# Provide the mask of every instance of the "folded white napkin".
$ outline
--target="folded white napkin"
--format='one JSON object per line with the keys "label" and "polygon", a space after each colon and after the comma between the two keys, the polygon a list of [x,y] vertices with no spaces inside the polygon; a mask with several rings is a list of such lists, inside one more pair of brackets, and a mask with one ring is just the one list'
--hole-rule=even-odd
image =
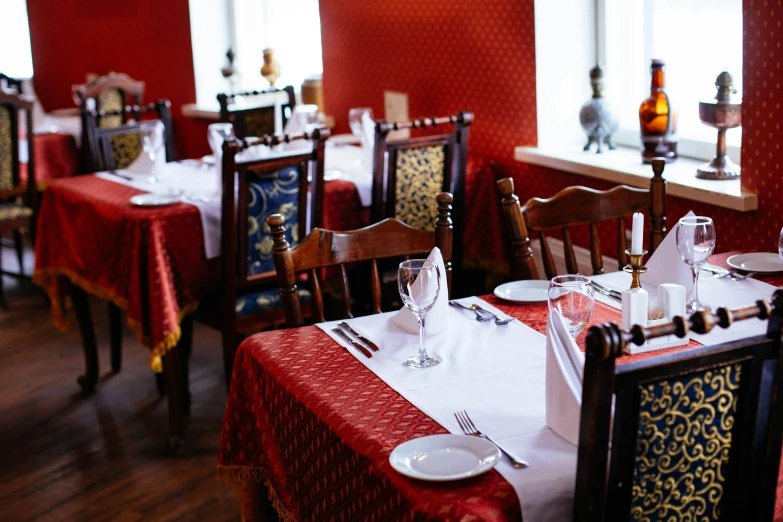
{"label": "folded white napkin", "polygon": [[166,160],[164,146],[165,141],[164,134],[164,126],[160,121],[141,123],[139,138],[144,143],[145,137],[149,138],[151,151],[154,151],[154,161],[150,150],[142,150],[138,157],[125,169],[128,172],[136,174],[154,174],[162,169],[166,165]]}
{"label": "folded white napkin", "polygon": [[584,363],[584,355],[580,350],[568,330],[566,321],[558,311],[554,310],[549,315],[546,331],[546,383],[545,387],[546,403],[546,424],[561,437],[574,445],[578,446]]}
{"label": "folded white napkin", "polygon": [[219,165],[222,157],[222,149],[223,143],[228,137],[233,136],[233,125],[230,123],[213,123],[208,126],[208,141],[217,165]]}
{"label": "folded white napkin", "polygon": [[363,131],[362,144],[362,151],[363,163],[371,172],[373,168],[374,145],[375,131],[375,122],[368,112],[365,112],[362,116],[362,127]]}
{"label": "folded white napkin", "polygon": [[[435,247],[427,258],[428,261],[432,261],[438,266],[440,273],[440,292],[436,301],[433,307],[427,314],[425,318],[425,335],[433,335],[439,333],[445,330],[448,324],[448,290],[445,267],[441,252],[438,247]],[[392,317],[392,322],[401,328],[412,333],[418,333],[419,329],[417,319],[407,307],[404,307]],[[422,285],[417,278],[413,285],[412,292],[428,292],[433,291],[431,285]]]}
{"label": "folded white napkin", "polygon": [[[691,270],[682,259],[677,246],[676,235],[677,223],[675,222],[670,231],[650,258],[646,264],[648,271],[640,277],[645,286],[656,286],[665,283],[672,283],[684,286],[689,296],[693,289],[693,283]],[[694,216],[693,210],[684,217]]]}

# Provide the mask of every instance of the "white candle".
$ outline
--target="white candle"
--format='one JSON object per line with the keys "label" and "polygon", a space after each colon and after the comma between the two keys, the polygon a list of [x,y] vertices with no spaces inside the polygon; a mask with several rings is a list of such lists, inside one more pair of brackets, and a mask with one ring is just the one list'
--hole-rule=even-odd
{"label": "white candle", "polygon": [[637,255],[638,254],[642,254],[643,250],[643,236],[644,218],[643,214],[638,212],[633,214],[632,231],[631,254]]}

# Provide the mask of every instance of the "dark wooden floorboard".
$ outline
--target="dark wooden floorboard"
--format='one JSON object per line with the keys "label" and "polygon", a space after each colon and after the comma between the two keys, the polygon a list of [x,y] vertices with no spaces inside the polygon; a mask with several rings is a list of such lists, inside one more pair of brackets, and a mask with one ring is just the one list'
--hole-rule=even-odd
{"label": "dark wooden floorboard", "polygon": [[[76,322],[66,334],[58,331],[52,325],[45,297],[34,285],[5,276],[4,281],[9,309],[0,313],[0,520],[22,521],[104,520],[121,521],[152,520],[240,520],[240,505],[228,488],[214,480],[225,395],[219,334],[196,324],[191,369],[192,415],[186,428],[185,457],[166,457],[167,420],[166,401],[158,397],[152,373],[148,369],[149,350],[141,346],[126,327],[123,336],[123,365],[120,374],[111,374],[107,306],[97,301],[91,302],[100,353],[100,381],[95,395],[84,399],[75,380],[85,368]],[[8,270],[17,270],[14,250],[2,247],[2,266]],[[32,273],[32,256],[28,250],[26,274]]]}

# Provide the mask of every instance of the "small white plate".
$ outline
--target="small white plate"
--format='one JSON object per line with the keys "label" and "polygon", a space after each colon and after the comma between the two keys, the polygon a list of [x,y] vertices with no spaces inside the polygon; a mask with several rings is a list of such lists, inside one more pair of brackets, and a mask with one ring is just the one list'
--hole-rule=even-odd
{"label": "small white plate", "polygon": [[181,198],[180,196],[160,194],[153,194],[150,193],[146,194],[139,194],[130,198],[130,203],[135,206],[153,207],[169,205],[180,202]]}
{"label": "small white plate", "polygon": [[745,254],[738,254],[731,256],[727,259],[727,264],[733,268],[745,271],[761,273],[770,273],[783,272],[783,263],[777,253],[747,253]]}
{"label": "small white plate", "polygon": [[546,302],[548,299],[548,290],[550,282],[543,280],[529,280],[525,281],[516,281],[503,284],[495,288],[494,293],[499,298],[513,302],[526,303],[531,303]]}
{"label": "small white plate", "polygon": [[439,434],[419,438],[408,441],[395,448],[389,456],[390,463],[397,472],[412,478],[436,482],[460,480],[481,474],[495,467],[501,456],[499,449],[493,444],[481,438],[463,435]]}

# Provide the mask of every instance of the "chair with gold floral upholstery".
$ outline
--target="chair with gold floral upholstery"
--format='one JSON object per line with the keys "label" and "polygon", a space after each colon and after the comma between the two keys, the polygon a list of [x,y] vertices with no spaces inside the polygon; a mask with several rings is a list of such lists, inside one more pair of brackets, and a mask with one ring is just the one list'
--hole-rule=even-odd
{"label": "chair with gold floral upholstery", "polygon": [[[324,185],[324,144],[330,133],[325,128],[317,128],[311,133],[271,136],[241,140],[232,137],[224,142],[222,163],[223,187],[221,234],[221,272],[220,285],[212,299],[203,299],[195,319],[222,331],[226,383],[229,383],[240,335],[285,323],[285,314],[277,285],[272,251],[273,239],[265,220],[273,214],[282,214],[285,218],[286,239],[293,244],[322,222]],[[281,154],[277,147],[288,147],[293,150]]]}
{"label": "chair with gold floral upholstery", "polygon": [[[644,521],[773,520],[783,432],[783,354],[781,350],[781,329],[783,325],[783,291],[777,290],[772,298],[741,309],[698,312],[686,320],[679,316],[668,324],[649,327],[635,326],[627,332],[612,324],[591,327],[587,336],[573,520],[577,521],[639,520]],[[704,334],[719,326],[724,329],[741,320],[754,321],[768,319],[766,334],[712,346],[702,346],[629,362],[622,362],[623,348],[631,343],[643,346],[648,340],[671,335],[685,337],[690,331]]]}
{"label": "chair with gold floral upholstery", "polygon": [[[235,136],[241,139],[248,137],[257,137],[282,133],[282,129],[292,113],[296,100],[293,86],[287,86],[282,89],[272,88],[261,91],[252,91],[228,94],[222,93],[217,96],[220,109],[220,121],[233,124]],[[277,122],[278,118],[280,126],[277,130]]]}
{"label": "chair with gold floral upholstery", "polygon": [[[167,161],[175,161],[175,152],[170,102],[164,99],[141,106],[127,107],[110,111],[99,110],[83,111],[82,117],[84,122],[85,130],[83,141],[83,146],[86,150],[90,163],[95,171],[102,171],[126,168],[137,158],[142,151],[140,134],[142,122],[156,119],[162,122],[164,127],[164,148]],[[136,120],[110,127],[103,127],[99,124],[107,118],[120,117],[126,112],[134,112]]]}
{"label": "chair with gold floral upholstery", "polygon": [[[393,123],[376,121],[374,149],[371,222],[376,223],[385,218],[396,218],[418,229],[433,231],[437,209],[434,197],[441,192],[450,192],[454,198],[453,220],[454,224],[453,255],[455,273],[459,272],[461,266],[464,225],[465,178],[468,149],[469,129],[474,117],[471,112],[461,112],[455,115]],[[420,136],[402,139],[390,139],[389,132],[407,129],[428,129],[444,125],[454,125],[454,131],[446,134]]]}
{"label": "chair with gold floral upholstery", "polygon": [[[0,91],[0,236],[9,232],[13,234],[19,265],[19,276],[23,275],[23,247],[21,230],[27,229],[34,239],[35,227],[36,190],[35,177],[35,156],[33,152],[32,117],[33,102],[26,97]],[[20,121],[22,110],[26,119],[26,137],[28,145],[27,184],[23,185],[20,179],[20,170],[21,164],[19,154]],[[2,271],[0,271],[0,306],[5,306],[2,279]]]}

